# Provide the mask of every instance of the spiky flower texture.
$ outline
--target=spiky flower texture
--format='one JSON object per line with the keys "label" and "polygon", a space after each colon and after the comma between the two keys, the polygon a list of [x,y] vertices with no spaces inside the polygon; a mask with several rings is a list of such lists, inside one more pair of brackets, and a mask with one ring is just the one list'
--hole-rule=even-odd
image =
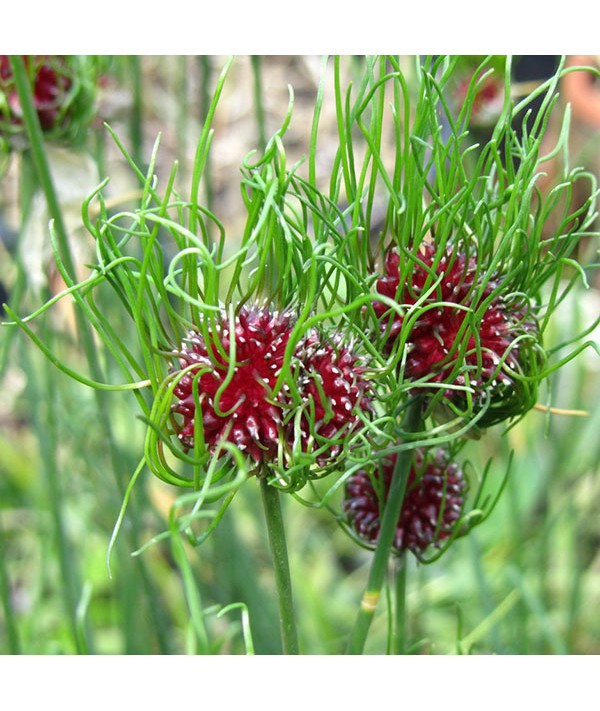
{"label": "spiky flower texture", "polygon": [[[403,315],[393,312],[382,302],[375,302],[374,309],[379,318],[386,352],[390,353],[401,332],[404,320],[417,302],[422,310],[407,337],[406,348],[405,374],[408,379],[453,386],[445,391],[446,398],[456,403],[464,403],[466,389],[470,390],[475,408],[490,408],[481,423],[489,425],[520,413],[531,406],[531,398],[525,398],[519,377],[526,371],[539,340],[539,330],[530,305],[522,298],[509,298],[498,289],[500,278],[493,278],[482,284],[476,256],[457,249],[446,248],[440,257],[434,243],[425,243],[420,250],[406,282],[400,285],[400,255],[395,249],[387,252],[384,265],[385,274],[376,281],[377,292],[405,306]],[[436,287],[425,297],[426,292],[434,283]]]}
{"label": "spiky flower texture", "polygon": [[365,369],[351,347],[343,344],[340,338],[325,343],[317,332],[313,331],[296,353],[302,365],[302,374],[299,384],[299,390],[306,407],[300,423],[303,451],[309,451],[314,448],[322,452],[317,458],[320,463],[325,463],[327,459],[336,459],[342,450],[345,439],[362,426],[360,413],[368,416],[372,411],[369,388],[365,377]]}
{"label": "spiky flower texture", "polygon": [[[316,330],[300,340],[293,352],[289,372],[295,380],[294,393],[280,377],[294,320],[290,312],[272,312],[267,307],[243,306],[231,323],[224,313],[205,323],[206,330],[191,333],[177,354],[179,367],[173,392],[176,400],[172,407],[176,420],[177,435],[185,449],[192,449],[199,430],[209,450],[214,452],[221,441],[231,442],[257,463],[267,463],[276,457],[281,446],[288,456],[294,449],[294,439],[299,434],[299,446],[304,453],[315,453],[316,460],[320,467],[334,462],[343,448],[344,439],[363,424],[357,411],[370,409],[364,371],[350,348],[330,340],[324,340]],[[196,424],[197,412],[201,412],[201,423]]]}
{"label": "spiky flower texture", "polygon": [[[467,486],[462,470],[456,463],[451,461],[446,451],[440,448],[428,459],[422,449],[417,449],[407,482],[406,492],[397,526],[392,551],[398,555],[409,550],[419,558],[432,546],[438,546],[453,533],[462,512]],[[380,518],[389,492],[396,456],[385,459],[379,470],[370,474],[364,469],[356,472],[347,482],[343,507],[349,523],[366,545],[376,545],[380,531]]]}

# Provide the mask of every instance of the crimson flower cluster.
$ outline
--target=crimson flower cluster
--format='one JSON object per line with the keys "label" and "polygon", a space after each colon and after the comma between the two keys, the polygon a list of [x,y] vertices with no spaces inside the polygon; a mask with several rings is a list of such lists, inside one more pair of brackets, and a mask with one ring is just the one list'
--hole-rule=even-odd
{"label": "crimson flower cluster", "polygon": [[[476,406],[510,399],[519,375],[523,372],[526,352],[538,338],[538,327],[529,304],[521,300],[508,299],[499,288],[501,278],[495,277],[482,282],[476,257],[458,249],[445,249],[440,256],[434,243],[424,243],[418,254],[418,261],[411,266],[408,278],[401,284],[401,256],[395,248],[387,252],[384,264],[384,273],[376,282],[376,291],[404,306],[403,313],[399,314],[380,301],[373,303],[379,322],[384,352],[391,352],[400,334],[405,320],[416,303],[421,310],[407,337],[406,344],[405,376],[410,380],[451,386],[444,392],[447,398],[456,402],[464,400],[465,389],[470,388]],[[425,296],[433,283],[435,287]],[[509,407],[505,414],[512,415]]]}
{"label": "crimson flower cluster", "polygon": [[[427,455],[423,449],[415,450],[414,461],[408,476],[406,491],[396,529],[392,550],[397,556],[409,550],[419,558],[432,546],[437,547],[452,535],[460,518],[467,488],[467,483],[461,468],[451,460],[445,449],[439,448],[432,454]],[[375,546],[380,532],[380,518],[387,500],[396,459],[395,455],[382,462],[379,469],[370,473],[363,468],[350,477],[346,485],[343,506],[347,521],[367,546]]]}
{"label": "crimson flower cluster", "polygon": [[[224,312],[204,322],[202,330],[191,332],[177,353],[178,364],[172,409],[177,435],[185,449],[192,449],[199,432],[210,452],[215,452],[223,441],[232,443],[257,464],[272,462],[282,452],[289,455],[296,445],[305,453],[314,454],[316,463],[323,466],[335,461],[341,452],[347,437],[363,426],[361,416],[371,412],[370,389],[361,360],[339,336],[327,340],[315,330],[310,331],[293,349],[291,359],[286,355],[294,321],[290,311],[279,312],[263,307],[243,305],[232,322]],[[294,380],[291,388],[287,378]]]}

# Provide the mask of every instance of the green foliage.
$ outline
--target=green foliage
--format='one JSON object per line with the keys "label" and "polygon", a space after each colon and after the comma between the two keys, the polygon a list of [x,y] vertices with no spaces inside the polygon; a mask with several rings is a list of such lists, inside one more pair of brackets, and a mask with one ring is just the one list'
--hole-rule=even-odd
{"label": "green foliage", "polygon": [[[267,544],[257,511],[255,476],[260,477],[281,606],[283,651],[296,652],[296,623],[302,651],[333,653],[346,649],[352,653],[386,648],[454,652],[551,648],[556,653],[574,649],[575,641],[547,619],[547,589],[532,586],[529,570],[535,567],[518,548],[525,539],[541,551],[552,535],[552,523],[544,519],[541,535],[520,536],[545,487],[534,493],[507,538],[494,518],[507,500],[520,497],[526,458],[512,453],[507,441],[528,432],[541,449],[543,431],[524,418],[545,391],[551,404],[560,374],[599,346],[588,336],[599,322],[593,319],[557,337],[553,315],[588,283],[579,259],[583,240],[595,237],[596,176],[564,161],[563,175],[547,193],[540,187],[545,159],[568,153],[569,117],[565,112],[551,156],[542,154],[548,124],[557,115],[561,69],[518,104],[511,97],[511,57],[481,58],[458,105],[455,84],[464,67],[459,57],[420,58],[368,57],[353,62],[339,56],[322,62],[306,157],[290,166],[287,142],[296,106],[293,89],[279,129],[265,142],[259,60],[253,61],[260,146],[240,161],[239,181],[244,220],[238,235],[229,233],[226,218],[214,207],[210,158],[219,110],[235,62],[225,62],[205,107],[188,185],[179,187],[179,163],[165,170],[160,135],[145,166],[112,126],[105,127],[137,186],[135,203],[114,206],[107,176],[82,205],[82,220],[95,248],[86,276],[78,278],[51,181],[45,178],[45,148],[32,111],[28,127],[32,153],[53,220],[49,228],[54,264],[66,287],[24,315],[19,303],[7,306],[6,334],[18,327],[59,372],[72,406],[46,432],[42,421],[36,423],[61,571],[70,630],[62,630],[61,650],[92,651],[93,628],[99,624],[110,638],[99,643],[102,652],[116,649],[109,634],[123,633],[125,651],[280,652],[280,640],[269,632],[262,600],[273,592],[262,576]],[[272,401],[286,386],[291,394],[290,417],[302,406],[293,359],[296,346],[315,329],[329,343],[340,333],[366,363],[374,411],[354,434],[339,436],[345,458],[323,465],[315,453],[293,449],[294,460],[280,458],[256,468],[233,442],[206,443],[198,416],[192,449],[182,448],[172,414],[173,393],[183,374],[175,368],[180,347],[190,330],[200,334],[215,351],[224,350],[214,331],[223,313],[232,327],[243,304],[264,304],[296,315]],[[470,498],[449,541],[425,555],[418,570],[407,560],[409,592],[391,582],[390,642],[378,601],[388,575],[388,558],[414,448],[442,446],[462,460],[471,480]],[[78,501],[58,483],[66,463],[57,457],[73,417],[84,404],[98,413],[99,437],[95,453],[115,477],[109,486],[95,465],[85,486],[100,491],[116,515],[116,526],[105,542],[83,535],[82,555],[93,568],[85,577],[69,555],[64,503]],[[456,346],[456,365],[443,382],[408,377],[406,345],[415,326],[427,313],[444,308],[437,266],[456,248],[475,261],[476,282]],[[483,362],[478,333],[485,310],[498,298],[531,306],[537,329],[516,335],[511,346],[523,353],[521,367],[500,397],[477,402],[472,386]],[[400,453],[373,558],[357,546],[340,511],[340,496],[351,473]],[[378,293],[376,283],[391,248],[400,254],[399,283],[408,285],[417,267],[429,272],[420,297],[407,304]],[[473,142],[472,120],[484,76],[494,76],[504,88],[503,102],[488,141]],[[104,542],[112,578],[119,583],[119,621],[109,630],[90,585],[107,586],[98,569]],[[0,579],[10,652],[21,646],[8,583],[14,571],[3,564]],[[68,298],[74,303],[79,349],[53,328],[52,314]],[[377,302],[403,322],[394,346],[388,350]],[[52,375],[46,370],[29,398],[53,410]],[[152,628],[135,642],[139,619],[130,597],[140,588]],[[515,127],[515,118],[541,98],[542,104],[530,129]],[[571,620],[580,616],[580,586],[569,591]],[[492,563],[487,570],[477,548],[488,532]],[[69,438],[76,453],[86,448],[81,422]],[[70,390],[72,380],[94,388],[94,402]],[[336,136],[320,126],[330,101],[333,108]],[[471,339],[478,349],[478,371],[464,365]],[[299,614],[294,616],[285,573],[289,563]],[[512,553],[510,579],[497,580],[507,549]],[[73,512],[82,531],[94,514],[83,507]],[[588,184],[585,203],[573,206],[575,185]],[[423,243],[436,245],[432,268],[423,260]],[[304,547],[318,574],[314,581],[299,552]],[[417,589],[424,592],[427,621],[421,623]],[[194,405],[200,413],[203,399],[195,375]],[[322,143],[334,148],[326,165],[320,160]],[[508,351],[500,358],[495,376],[507,367]],[[112,398],[120,398],[123,421],[116,416]],[[557,457],[568,444],[563,434],[556,442]],[[327,69],[333,72],[333,96],[328,96]],[[555,491],[566,485],[548,470]],[[233,610],[240,610],[241,628],[232,626]],[[513,624],[508,635],[498,625],[509,618]],[[151,492],[169,502],[157,509]],[[235,349],[222,355],[234,368]],[[513,632],[527,621],[535,631]],[[355,614],[357,622],[350,633],[347,619]],[[292,494],[274,503],[278,490]],[[237,555],[230,567],[223,555]]]}

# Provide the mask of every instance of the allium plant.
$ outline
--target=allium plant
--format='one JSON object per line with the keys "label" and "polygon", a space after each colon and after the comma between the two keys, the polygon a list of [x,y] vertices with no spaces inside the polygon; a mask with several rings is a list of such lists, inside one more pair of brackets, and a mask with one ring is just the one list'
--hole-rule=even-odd
{"label": "allium plant", "polygon": [[[123,386],[101,383],[58,360],[30,325],[52,302],[25,320],[12,313],[14,320],[64,372],[95,388],[132,390],[146,426],[145,448],[124,499],[119,526],[137,480],[145,468],[168,484],[188,490],[174,505],[169,529],[148,544],[168,538],[181,560],[181,537],[200,546],[216,528],[241,486],[254,482],[260,487],[273,555],[284,652],[299,651],[280,495],[288,491],[296,502],[331,510],[345,529],[374,548],[370,570],[346,651],[361,654],[387,577],[390,551],[401,560],[398,576],[405,580],[407,550],[429,562],[491,513],[503,484],[494,487],[490,470],[467,473],[459,458],[467,437],[480,437],[493,425],[511,426],[535,406],[548,376],[586,347],[584,330],[569,352],[546,350],[543,335],[557,305],[585,275],[574,256],[594,222],[595,178],[567,164],[561,182],[545,196],[536,188],[545,157],[540,152],[550,114],[556,114],[560,72],[516,105],[510,95],[510,57],[494,77],[504,88],[502,107],[488,143],[473,144],[469,128],[482,81],[495,69],[488,58],[477,68],[457,112],[446,96],[455,88],[458,57],[412,58],[407,66],[396,57],[367,57],[350,65],[348,80],[343,58],[324,59],[305,163],[287,166],[285,144],[294,104],[261,153],[247,156],[241,167],[241,193],[248,220],[238,240],[201,200],[213,130],[211,126],[231,63],[221,73],[198,143],[189,195],[176,191],[177,165],[168,176],[155,174],[159,140],[144,172],[108,128],[140,183],[141,197],[136,209],[109,212],[102,183],[82,208],[87,227],[96,244],[96,263],[86,281],[74,282],[55,239],[55,253],[70,296],[124,376]],[[319,159],[320,117],[328,97],[327,64],[332,64],[337,150],[329,166]],[[531,129],[518,136],[511,121],[537,97],[543,101]],[[118,298],[122,312],[108,318],[97,295],[109,287]],[[589,184],[588,201],[572,208],[570,198],[577,181]],[[567,151],[568,122],[564,121],[554,153]],[[403,623],[396,617],[394,650],[403,649]],[[403,610],[403,585],[397,585],[397,610]]]}

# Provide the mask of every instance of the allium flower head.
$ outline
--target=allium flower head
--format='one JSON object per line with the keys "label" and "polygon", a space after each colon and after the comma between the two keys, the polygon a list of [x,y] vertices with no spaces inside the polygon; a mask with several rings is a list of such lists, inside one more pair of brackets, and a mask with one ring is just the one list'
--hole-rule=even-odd
{"label": "allium flower head", "polygon": [[197,431],[196,418],[201,415],[203,441],[213,453],[220,442],[229,441],[258,463],[273,461],[278,454],[280,445],[288,456],[299,446],[302,452],[314,455],[319,467],[331,464],[339,455],[347,438],[363,425],[359,413],[371,410],[365,369],[351,347],[342,344],[339,337],[326,339],[315,329],[301,339],[291,355],[288,372],[294,379],[294,395],[286,381],[274,392],[284,365],[288,343],[294,321],[290,312],[273,312],[265,307],[242,306],[231,329],[230,319],[223,313],[205,324],[206,328],[190,333],[178,352],[177,381],[173,390],[175,401],[171,408],[178,438],[186,450],[193,448]]}
{"label": "allium flower head", "polygon": [[329,444],[325,453],[317,458],[319,462],[336,458],[342,449],[343,440],[363,425],[359,412],[367,414],[372,410],[368,381],[365,377],[366,368],[351,346],[342,344],[341,339],[326,341],[316,332],[312,332],[295,352],[301,366],[298,390],[306,406],[301,421],[302,443],[304,451],[319,449],[325,444]]}
{"label": "allium flower head", "polygon": [[212,451],[221,440],[232,442],[256,462],[273,457],[277,449],[283,416],[280,393],[274,393],[273,388],[280,374],[292,325],[290,314],[273,312],[266,308],[243,306],[236,318],[231,332],[229,318],[224,314],[216,318],[211,338],[207,339],[199,332],[191,333],[178,354],[180,369],[189,369],[177,382],[173,393],[177,399],[171,410],[179,415],[178,436],[185,448],[194,447],[195,417],[201,415],[204,441]]}
{"label": "allium flower head", "polygon": [[[33,104],[39,120],[41,128],[47,138],[66,140],[71,143],[85,135],[83,130],[87,125],[95,110],[95,95],[96,85],[94,61],[73,56],[32,55],[23,57],[23,62],[28,74]],[[24,116],[8,55],[0,55],[0,136],[11,149],[21,150],[28,144],[24,128]]]}
{"label": "allium flower head", "polygon": [[[503,79],[497,75],[488,75],[481,79],[475,94],[470,116],[470,125],[475,128],[487,128],[495,125],[503,107],[505,95],[505,88]],[[471,77],[463,79],[458,85],[454,99],[458,111],[465,102],[471,81]]]}
{"label": "allium flower head", "polygon": [[[419,557],[431,546],[437,546],[451,535],[461,515],[467,486],[463,473],[459,466],[450,460],[446,451],[440,448],[428,459],[422,449],[416,450],[414,462],[409,473],[405,494],[392,549],[397,555],[409,550]],[[376,545],[380,531],[380,517],[388,496],[396,457],[385,460],[379,469],[370,474],[364,470],[359,470],[347,481],[343,508],[349,523],[364,542],[369,545]]]}
{"label": "allium flower head", "polygon": [[[60,57],[32,56],[34,57],[23,57],[26,65],[33,75],[32,92],[34,103],[43,130],[48,130],[54,127],[63,107],[67,93],[71,87],[72,81],[66,70],[64,59]],[[8,56],[0,54],[0,89],[5,94],[11,122],[17,124],[22,122],[22,113],[16,89],[13,82]]]}
{"label": "allium flower head", "polygon": [[[400,285],[400,255],[395,249],[387,252],[384,265],[385,274],[378,279],[376,285],[377,292],[409,307],[421,299],[420,308],[431,306],[420,314],[407,338],[406,376],[413,381],[425,377],[428,382],[471,387],[476,403],[485,399],[499,400],[514,387],[516,374],[522,373],[523,353],[538,337],[538,328],[529,305],[509,299],[496,291],[500,283],[499,279],[491,279],[482,286],[476,257],[448,249],[440,258],[433,243],[425,243],[418,254],[422,264],[415,263],[407,283]],[[401,331],[405,315],[390,311],[384,303],[375,301],[374,308],[380,319],[381,332],[384,337],[384,350],[389,353]],[[423,300],[425,288],[441,277],[439,285]],[[457,400],[460,391],[448,389],[446,397]],[[476,311],[478,319],[474,328],[468,321]]]}

